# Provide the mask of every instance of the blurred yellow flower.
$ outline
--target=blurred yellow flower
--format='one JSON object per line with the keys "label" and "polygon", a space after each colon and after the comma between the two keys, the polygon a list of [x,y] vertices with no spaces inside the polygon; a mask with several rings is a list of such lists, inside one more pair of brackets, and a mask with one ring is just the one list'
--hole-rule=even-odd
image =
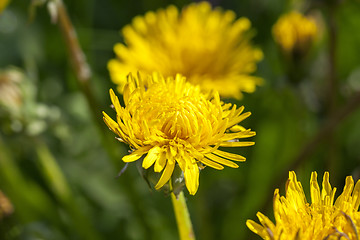
{"label": "blurred yellow flower", "polygon": [[310,17],[307,17],[296,11],[292,11],[292,12],[282,15],[274,25],[272,29],[272,33],[275,41],[283,50],[287,54],[298,54],[305,53],[309,50],[318,31],[316,23],[314,19]]}
{"label": "blurred yellow flower", "polygon": [[336,188],[331,188],[329,181],[329,173],[325,172],[323,178],[321,191],[317,181],[317,172],[312,173],[310,182],[311,204],[307,202],[301,183],[297,181],[295,172],[289,172],[289,178],[286,187],[286,196],[279,196],[279,189],[276,189],[274,195],[274,213],[276,224],[272,222],[265,216],[258,211],[257,216],[261,224],[258,224],[251,220],[246,223],[250,230],[262,237],[264,239],[282,240],[295,239],[303,240],[346,239],[355,240],[359,239],[358,234],[360,230],[360,213],[358,210],[360,202],[360,180],[354,185],[353,177],[347,176],[344,189],[341,195],[335,201],[335,194]]}
{"label": "blurred yellow flower", "polygon": [[147,74],[151,74],[155,71],[162,73],[165,77],[174,76],[178,73],[182,74],[193,84],[199,84],[202,88],[207,90],[215,88],[221,96],[241,98],[243,92],[251,93],[255,91],[256,86],[262,84],[262,78],[250,76],[256,69],[256,63],[264,57],[261,50],[252,46],[250,42],[252,34],[250,30],[251,24],[249,20],[243,17],[237,20],[234,11],[224,11],[220,8],[212,9],[208,2],[192,3],[180,11],[173,5],[155,12],[150,11],[143,16],[134,17],[132,24],[125,26],[122,30],[125,44],[117,43],[114,48],[117,58],[109,61],[108,66],[112,81],[118,85],[118,91],[122,93],[127,74],[131,72],[135,73],[139,70]]}
{"label": "blurred yellow flower", "polygon": [[175,78],[171,77],[165,78],[159,74],[155,73],[144,81],[140,75],[134,77],[129,73],[123,94],[125,107],[121,106],[117,97],[111,89],[110,92],[111,99],[117,114],[115,122],[107,114],[103,113],[105,122],[110,129],[119,136],[119,140],[130,145],[132,153],[121,158],[125,162],[132,162],[143,158],[142,166],[145,170],[153,166],[154,172],[162,172],[161,177],[154,188],[159,189],[168,182],[177,163],[184,175],[186,187],[192,196],[196,193],[199,183],[199,169],[208,166],[219,170],[223,169],[223,165],[235,168],[239,166],[232,161],[245,161],[245,157],[235,154],[226,152],[218,149],[220,147],[236,147],[251,146],[255,142],[243,142],[238,139],[254,136],[255,132],[237,125],[241,121],[250,116],[250,112],[243,113],[244,107],[236,108],[236,105],[226,104],[220,101],[219,95],[216,91],[206,94],[202,93],[199,87],[186,82],[186,78],[178,74]]}
{"label": "blurred yellow flower", "polygon": [[0,13],[5,9],[10,2],[10,0],[0,0]]}

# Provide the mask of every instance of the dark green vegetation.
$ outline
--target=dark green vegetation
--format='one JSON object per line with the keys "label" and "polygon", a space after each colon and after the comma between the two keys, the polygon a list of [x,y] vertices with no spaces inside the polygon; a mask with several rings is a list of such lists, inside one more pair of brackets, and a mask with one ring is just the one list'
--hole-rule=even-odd
{"label": "dark green vegetation", "polygon": [[[106,66],[108,60],[114,57],[113,48],[115,43],[121,41],[119,30],[135,16],[168,5],[169,1],[138,1],[92,0],[64,1],[93,75],[88,85],[79,84],[73,69],[59,25],[52,23],[46,4],[30,11],[30,1],[13,1],[0,16],[0,71],[15,67],[14,71],[24,73],[22,87],[25,94],[20,112],[14,112],[15,107],[0,110],[0,188],[14,205],[14,213],[0,220],[0,239],[95,239],[179,239],[170,199],[162,193],[151,190],[139,175],[135,163],[131,164],[121,177],[115,178],[124,165],[121,158],[128,150],[126,145],[116,141],[112,132],[103,124],[101,111],[111,112],[108,89],[115,87],[110,80]],[[237,169],[226,168],[221,171],[208,168],[201,172],[199,190],[194,197],[188,195],[188,203],[197,239],[259,239],[244,226],[247,219],[256,219],[255,215],[258,210],[271,217],[272,195],[276,187],[282,194],[289,170],[295,170],[306,192],[311,171],[317,171],[320,177],[326,169],[330,172],[332,186],[343,186],[346,175],[352,175],[356,181],[360,176],[360,110],[360,14],[360,2],[354,0],[340,1],[319,0],[304,4],[307,10],[315,11],[322,20],[322,36],[315,44],[311,52],[303,60],[293,59],[296,63],[283,59],[271,36],[271,28],[279,16],[294,6],[288,2],[280,0],[236,1],[214,1],[224,8],[234,10],[238,16],[248,16],[256,30],[255,43],[263,49],[265,58],[259,65],[257,75],[265,79],[265,84],[252,94],[248,94],[236,105],[243,105],[253,115],[242,123],[258,133],[254,138],[255,146],[241,149],[228,149],[247,157],[247,161]],[[180,7],[190,2],[186,1],[170,1]],[[292,79],[296,75],[296,84]]]}

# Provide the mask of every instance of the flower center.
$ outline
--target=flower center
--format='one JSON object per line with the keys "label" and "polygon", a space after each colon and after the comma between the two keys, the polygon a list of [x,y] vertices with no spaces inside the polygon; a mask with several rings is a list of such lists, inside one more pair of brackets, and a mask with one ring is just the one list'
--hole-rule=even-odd
{"label": "flower center", "polygon": [[199,115],[198,110],[190,101],[179,100],[175,106],[168,106],[168,109],[161,113],[163,116],[163,124],[160,130],[170,139],[179,138],[185,140],[197,133],[198,127],[198,119]]}
{"label": "flower center", "polygon": [[189,141],[193,138],[202,134],[203,125],[205,125],[205,120],[212,116],[211,111],[206,110],[206,99],[199,94],[197,96],[191,92],[186,92],[186,89],[180,87],[172,95],[168,89],[162,89],[162,85],[148,89],[142,99],[142,101],[137,103],[132,109],[131,114],[136,115],[140,125],[145,120],[148,124],[149,130],[151,135],[156,135],[168,140],[171,139],[180,139]]}

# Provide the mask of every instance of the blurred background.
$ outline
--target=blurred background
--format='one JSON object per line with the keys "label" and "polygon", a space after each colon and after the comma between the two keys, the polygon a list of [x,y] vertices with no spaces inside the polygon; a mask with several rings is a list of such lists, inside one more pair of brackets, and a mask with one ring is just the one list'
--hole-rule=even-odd
{"label": "blurred background", "polygon": [[[140,0],[136,2],[108,0],[63,0],[93,74],[87,86],[78,81],[67,52],[66,43],[58,24],[52,22],[52,7],[45,1],[26,1],[12,0],[0,15],[0,125],[0,239],[95,239],[178,239],[177,228],[169,196],[149,188],[139,174],[134,162],[119,178],[115,178],[124,165],[120,158],[127,153],[129,147],[114,140],[114,135],[102,122],[102,110],[110,112],[109,88],[114,88],[107,69],[107,61],[114,57],[113,45],[121,40],[120,29],[131,21],[134,16],[173,4],[180,8],[192,1]],[[243,125],[256,131],[255,146],[231,150],[248,158],[238,169],[225,168],[221,171],[208,168],[201,172],[199,190],[194,197],[185,192],[197,239],[261,239],[245,226],[246,219],[256,220],[256,212],[261,211],[272,218],[272,198],[275,188],[279,188],[282,195],[289,170],[295,170],[310,201],[309,184],[311,171],[317,171],[321,182],[324,171],[330,171],[331,185],[342,189],[346,176],[352,175],[356,181],[360,176],[360,46],[360,1],[350,0],[277,1],[257,0],[232,1],[228,0],[213,0],[212,5],[233,10],[237,15],[249,18],[255,30],[253,43],[264,51],[264,56],[255,75],[263,78],[266,82],[252,94],[245,94],[243,100],[223,99],[246,107],[253,115],[244,121]],[[318,22],[318,35],[307,53],[285,56],[275,42],[271,30],[279,16],[294,9],[311,14]]]}

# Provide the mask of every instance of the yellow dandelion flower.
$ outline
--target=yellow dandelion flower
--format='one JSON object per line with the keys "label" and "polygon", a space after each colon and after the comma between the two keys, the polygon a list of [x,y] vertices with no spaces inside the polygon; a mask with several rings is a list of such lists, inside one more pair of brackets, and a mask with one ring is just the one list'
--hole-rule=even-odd
{"label": "yellow dandelion flower", "polygon": [[250,30],[251,24],[249,20],[243,17],[237,20],[234,11],[224,11],[220,8],[212,9],[208,2],[192,3],[180,11],[174,6],[170,6],[165,9],[161,9],[155,12],[150,11],[143,16],[134,17],[132,24],[125,26],[122,30],[125,44],[117,43],[114,48],[117,58],[109,61],[108,67],[112,81],[119,85],[118,90],[121,94],[126,81],[126,77],[129,72],[135,72],[139,70],[147,74],[151,74],[155,71],[162,73],[165,77],[170,76],[174,77],[178,73],[182,74],[192,83],[208,90],[215,88],[223,96],[241,98],[243,92],[251,93],[255,91],[256,86],[262,84],[262,78],[250,76],[256,69],[256,63],[262,59],[263,55],[261,50],[252,46],[250,42],[251,34]]}
{"label": "yellow dandelion flower", "polygon": [[279,189],[276,189],[274,195],[274,213],[276,225],[260,212],[256,213],[261,225],[249,219],[246,223],[250,230],[262,237],[263,239],[284,240],[292,239],[311,240],[330,240],[341,239],[358,240],[360,228],[360,213],[358,210],[360,203],[360,180],[354,185],[353,177],[349,176],[346,179],[345,186],[341,195],[335,200],[335,194],[336,188],[332,188],[329,182],[329,173],[326,171],[323,177],[322,190],[318,185],[316,172],[312,173],[310,182],[311,204],[307,202],[301,183],[297,181],[295,172],[289,172],[289,178],[286,187],[286,196],[279,196]]}
{"label": "yellow dandelion flower", "polygon": [[215,91],[205,94],[200,91],[200,87],[191,85],[185,78],[178,74],[175,78],[171,77],[165,78],[155,73],[144,81],[140,75],[134,77],[129,73],[127,83],[124,88],[123,96],[125,107],[121,106],[117,97],[111,89],[110,92],[111,100],[116,111],[116,121],[112,120],[107,114],[103,113],[105,122],[110,129],[119,136],[119,140],[130,145],[132,153],[121,158],[125,162],[132,162],[143,158],[142,167],[148,169],[153,166],[154,172],[162,172],[161,177],[154,188],[159,189],[168,182],[174,170],[176,164],[180,167],[184,175],[186,187],[192,196],[196,193],[199,183],[199,169],[208,166],[219,170],[224,169],[223,165],[235,168],[239,166],[232,161],[245,161],[245,157],[235,154],[226,152],[218,149],[220,147],[240,147],[253,145],[255,142],[243,142],[238,139],[254,136],[255,132],[237,125],[241,121],[250,116],[250,112],[243,113],[244,107],[236,108],[236,105],[226,104],[220,101],[219,94]]}
{"label": "yellow dandelion flower", "polygon": [[274,25],[272,31],[274,39],[278,45],[282,48],[284,52],[288,54],[293,53],[306,53],[310,47],[318,31],[316,23],[314,19],[310,17],[305,16],[298,12],[292,10],[292,12],[282,15]]}

